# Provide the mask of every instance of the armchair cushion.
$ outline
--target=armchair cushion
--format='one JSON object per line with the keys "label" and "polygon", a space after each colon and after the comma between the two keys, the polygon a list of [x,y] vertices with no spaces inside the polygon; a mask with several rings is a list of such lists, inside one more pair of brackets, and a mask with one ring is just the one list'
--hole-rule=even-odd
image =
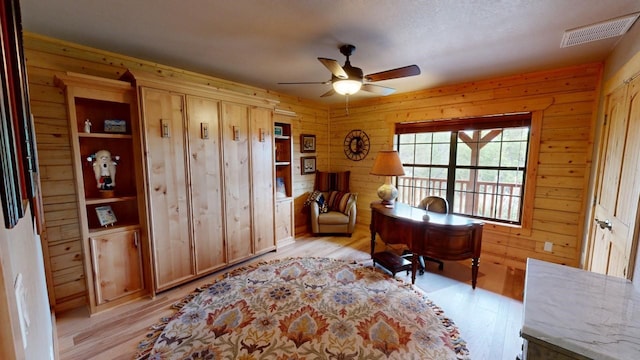
{"label": "armchair cushion", "polygon": [[331,191],[327,202],[330,211],[337,211],[342,213],[348,215],[349,206],[352,193],[347,192],[335,191]]}

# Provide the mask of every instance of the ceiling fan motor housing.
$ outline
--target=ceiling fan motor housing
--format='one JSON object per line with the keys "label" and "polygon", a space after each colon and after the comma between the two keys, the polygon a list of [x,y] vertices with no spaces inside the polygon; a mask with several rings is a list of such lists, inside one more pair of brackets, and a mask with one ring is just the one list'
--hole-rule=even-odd
{"label": "ceiling fan motor housing", "polygon": [[361,68],[352,66],[350,62],[350,56],[355,52],[356,46],[349,44],[344,44],[339,47],[340,52],[347,58],[343,67],[336,60],[322,57],[317,58],[331,73],[331,80],[320,82],[312,82],[278,83],[281,84],[332,84],[333,89],[324,93],[321,97],[329,96],[335,93],[343,95],[351,95],[357,93],[361,88],[366,91],[383,95],[387,95],[394,92],[393,88],[378,85],[370,84],[372,82],[399,78],[418,75],[420,74],[420,70],[417,64],[370,74],[365,76]]}

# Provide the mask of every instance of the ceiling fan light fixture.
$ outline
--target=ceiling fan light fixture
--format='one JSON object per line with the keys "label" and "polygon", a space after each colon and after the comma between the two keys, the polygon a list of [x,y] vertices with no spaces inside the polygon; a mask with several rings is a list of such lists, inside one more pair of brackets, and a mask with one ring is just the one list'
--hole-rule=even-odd
{"label": "ceiling fan light fixture", "polygon": [[347,79],[340,79],[333,82],[332,85],[334,89],[338,94],[345,95],[352,95],[358,92],[362,86],[362,82],[357,80]]}

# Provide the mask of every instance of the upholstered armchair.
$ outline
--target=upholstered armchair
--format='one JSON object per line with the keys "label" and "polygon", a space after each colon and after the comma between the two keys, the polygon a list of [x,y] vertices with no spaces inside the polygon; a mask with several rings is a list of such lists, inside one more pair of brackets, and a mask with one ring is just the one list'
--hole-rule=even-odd
{"label": "upholstered armchair", "polygon": [[[357,210],[356,204],[357,200],[357,194],[353,193],[346,193],[345,197],[343,210],[336,208],[329,208],[324,213],[320,204],[315,201],[310,204],[311,210],[311,226],[313,234],[328,233],[344,233],[350,236],[353,232],[355,227]],[[326,193],[330,199],[332,195],[339,196],[337,191]]]}
{"label": "upholstered armchair", "polygon": [[331,233],[349,234],[350,237],[355,228],[357,209],[357,193],[353,193],[349,192],[349,171],[338,173],[317,172],[314,192],[310,195],[305,204],[310,207],[310,215],[311,229],[314,234]]}

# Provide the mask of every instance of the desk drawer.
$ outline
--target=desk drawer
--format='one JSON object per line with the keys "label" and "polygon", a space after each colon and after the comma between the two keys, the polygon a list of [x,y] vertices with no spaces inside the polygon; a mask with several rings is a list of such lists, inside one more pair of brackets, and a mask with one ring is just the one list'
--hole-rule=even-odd
{"label": "desk drawer", "polygon": [[424,255],[430,256],[446,260],[463,260],[474,256],[474,239],[472,227],[455,228],[449,227],[442,228],[438,227],[430,227],[425,230],[424,237],[420,244],[416,244],[419,249],[418,252]]}
{"label": "desk drawer", "polygon": [[[385,243],[390,244],[406,244],[410,247],[410,242],[412,238],[413,227],[407,226],[407,222],[397,219],[389,217],[387,218],[383,217],[378,220],[374,219],[375,229],[376,232]],[[374,213],[374,217],[380,217],[381,215]]]}

